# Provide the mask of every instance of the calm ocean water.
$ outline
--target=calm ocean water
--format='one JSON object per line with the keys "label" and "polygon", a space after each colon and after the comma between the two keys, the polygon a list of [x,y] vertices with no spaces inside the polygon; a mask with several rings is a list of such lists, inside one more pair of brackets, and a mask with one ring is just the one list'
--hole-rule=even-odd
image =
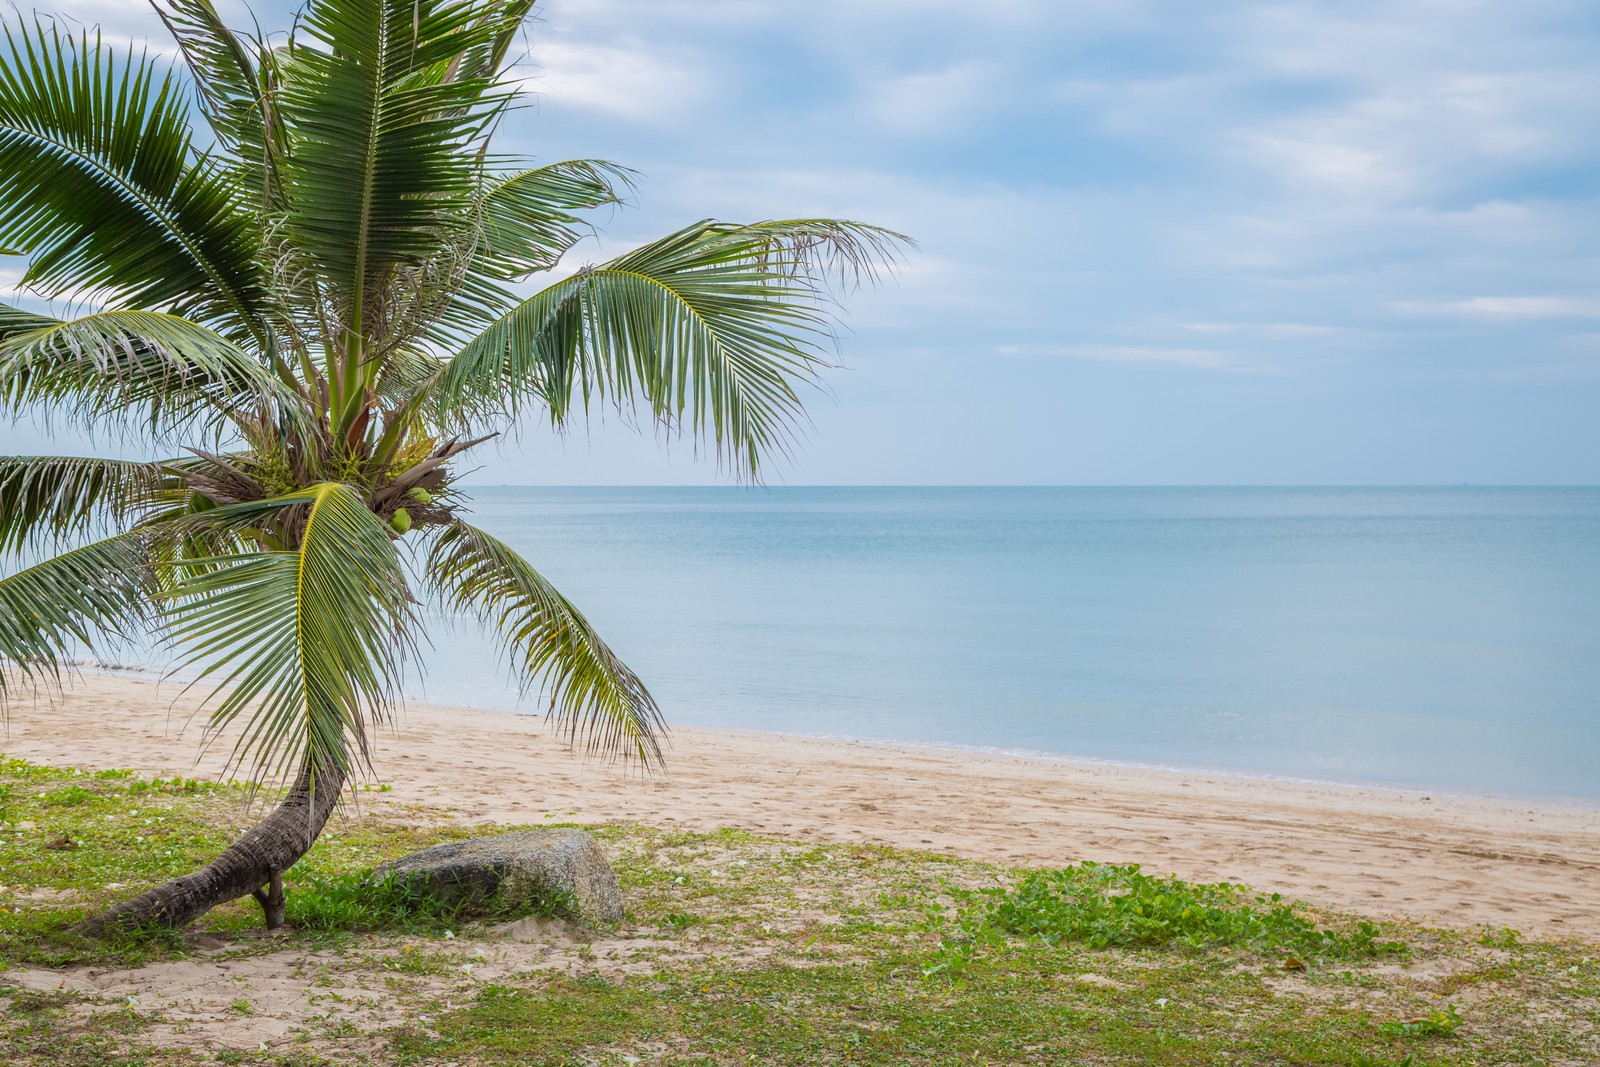
{"label": "calm ocean water", "polygon": [[[1600,799],[1600,489],[724,488],[489,488],[474,490],[476,522],[518,548],[579,606],[650,686],[672,722],[1045,752],[1082,757],[1460,790]],[[432,701],[510,708],[518,703],[485,642],[468,629],[437,633],[423,693]]]}

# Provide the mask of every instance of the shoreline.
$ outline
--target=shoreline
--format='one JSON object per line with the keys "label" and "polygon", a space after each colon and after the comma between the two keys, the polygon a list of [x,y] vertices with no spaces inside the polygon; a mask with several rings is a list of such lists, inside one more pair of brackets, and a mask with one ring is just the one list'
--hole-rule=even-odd
{"label": "shoreline", "polygon": [[[1509,803],[1525,802],[1543,807],[1570,808],[1600,812],[1600,797],[1510,792],[1454,786],[1398,783],[1374,779],[1318,777],[1262,770],[1103,757],[1028,748],[806,732],[789,730],[668,723],[667,741],[680,732],[791,739],[802,742],[838,742],[945,753],[1003,757],[1075,766],[1124,768],[1155,773],[1201,775],[1250,781],[1280,782],[1330,788],[1471,799]],[[111,664],[76,661],[72,665],[81,677],[134,677],[180,685],[188,679],[142,663]],[[406,697],[406,707],[508,716],[543,723],[543,713],[484,704],[452,703],[434,699]]]}
{"label": "shoreline", "polygon": [[[1197,768],[1165,768],[1006,752],[746,730],[675,727],[669,737],[667,772],[651,777],[570,751],[538,715],[417,703],[375,734],[375,763],[390,792],[358,793],[361,808],[400,814],[408,805],[440,809],[470,823],[629,822],[703,830],[732,827],[772,836],[922,849],[1004,864],[1060,866],[1084,860],[1142,864],[1149,873],[1246,884],[1336,909],[1397,916],[1462,928],[1511,926],[1524,934],[1600,941],[1600,806],[1529,798],[1251,776]],[[180,685],[133,671],[83,671],[61,697],[14,701],[1,752],[40,762],[194,777],[218,773],[232,745],[226,736],[200,753],[201,727]]]}
{"label": "shoreline", "polygon": [[[1510,803],[1525,802],[1542,807],[1579,809],[1600,813],[1600,799],[1559,794],[1547,795],[1503,792],[1447,786],[1406,785],[1376,780],[1328,778],[1197,764],[1170,763],[1091,756],[1043,750],[832,734],[815,734],[795,731],[692,725],[670,728],[698,733],[716,733],[790,739],[802,742],[834,742],[962,755],[992,756],[1071,766],[1121,768],[1155,774],[1208,776],[1219,778],[1433,797],[1444,797]],[[449,705],[421,701],[431,707],[538,718],[537,713],[474,705]]]}

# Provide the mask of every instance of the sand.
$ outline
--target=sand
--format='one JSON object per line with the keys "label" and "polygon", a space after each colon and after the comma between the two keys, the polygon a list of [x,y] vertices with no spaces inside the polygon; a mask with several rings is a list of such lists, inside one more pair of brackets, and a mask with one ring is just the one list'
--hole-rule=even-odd
{"label": "sand", "polygon": [[[456,819],[487,823],[598,822],[617,820],[700,829],[734,827],[796,839],[886,844],[1006,863],[1061,865],[1084,859],[1141,863],[1147,871],[1198,880],[1239,882],[1330,907],[1460,927],[1509,926],[1527,935],[1600,941],[1600,806],[1259,779],[754,732],[678,728],[672,732],[668,770],[648,777],[571,753],[541,718],[415,704],[376,740],[377,772],[392,791],[362,794],[362,804],[448,807]],[[194,703],[177,684],[132,674],[91,672],[47,704],[13,706],[0,751],[39,762],[88,768],[129,767],[164,776],[217,774],[230,747],[225,739],[202,754]]]}

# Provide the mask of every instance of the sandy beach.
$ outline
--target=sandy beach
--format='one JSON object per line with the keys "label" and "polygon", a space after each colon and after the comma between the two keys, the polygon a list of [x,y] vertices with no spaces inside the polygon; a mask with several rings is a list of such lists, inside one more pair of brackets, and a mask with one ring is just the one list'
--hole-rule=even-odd
{"label": "sandy beach", "polygon": [[[415,805],[453,809],[454,818],[481,823],[598,822],[616,820],[704,829],[734,827],[798,839],[888,844],[1008,863],[1059,865],[1084,859],[1140,863],[1149,871],[1197,880],[1241,882],[1331,907],[1414,918],[1457,927],[1509,926],[1529,935],[1600,940],[1600,808],[1516,798],[1466,796],[1268,780],[763,733],[679,728],[671,733],[668,771],[648,776],[573,754],[538,717],[414,704],[376,742],[377,773],[391,791],[362,794],[362,805]],[[201,752],[202,728],[179,684],[133,674],[87,673],[57,699],[13,705],[0,751],[35,761],[88,768],[129,767],[160,775],[217,775],[229,750],[228,738]]]}

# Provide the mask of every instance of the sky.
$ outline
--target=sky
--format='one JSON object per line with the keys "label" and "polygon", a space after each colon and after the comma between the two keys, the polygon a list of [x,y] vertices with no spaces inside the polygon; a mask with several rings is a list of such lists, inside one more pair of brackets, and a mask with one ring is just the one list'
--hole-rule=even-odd
{"label": "sky", "polygon": [[[1597,484],[1600,466],[1600,9],[1587,0],[1401,0],[1277,3],[1236,0],[810,0],[547,0],[527,29],[526,106],[505,125],[502,146],[542,162],[588,157],[616,160],[643,174],[632,205],[605,213],[561,269],[603,260],[702,217],[740,221],[817,215],[858,219],[912,235],[918,243],[886,286],[848,296],[835,369],[807,400],[812,421],[799,452],[768,470],[769,484]],[[692,446],[600,416],[562,438],[533,421],[496,451],[480,449],[480,484],[721,484],[730,479]],[[125,0],[54,0],[56,9],[117,37],[161,41],[160,25]],[[0,426],[0,452],[79,451],[91,447],[25,422]],[[254,4],[263,28],[286,28],[292,4]]]}

